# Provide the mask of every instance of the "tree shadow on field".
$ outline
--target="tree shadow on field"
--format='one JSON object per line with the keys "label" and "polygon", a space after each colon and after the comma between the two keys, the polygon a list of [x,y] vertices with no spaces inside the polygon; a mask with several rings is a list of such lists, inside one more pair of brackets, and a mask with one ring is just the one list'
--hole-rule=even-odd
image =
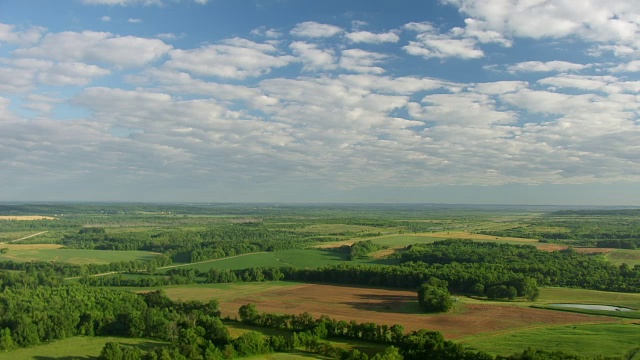
{"label": "tree shadow on field", "polygon": [[356,309],[361,310],[389,313],[401,313],[412,314],[423,313],[418,304],[417,297],[404,295],[392,295],[365,294],[356,296],[364,301],[360,301],[344,302],[342,303],[350,306]]}

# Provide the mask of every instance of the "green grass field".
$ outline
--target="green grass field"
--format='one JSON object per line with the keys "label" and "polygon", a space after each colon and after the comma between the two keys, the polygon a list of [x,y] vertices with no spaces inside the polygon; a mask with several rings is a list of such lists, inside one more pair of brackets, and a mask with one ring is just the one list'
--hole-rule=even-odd
{"label": "green grass field", "polygon": [[616,265],[620,265],[623,263],[629,264],[628,265],[633,268],[636,265],[640,264],[640,249],[633,250],[623,249],[617,249],[605,255],[605,258],[612,263]]}
{"label": "green grass field", "polygon": [[323,266],[347,261],[345,255],[334,252],[311,249],[292,249],[273,252],[258,253],[250,254],[227,258],[213,260],[205,262],[182,266],[179,268],[192,268],[201,271],[207,271],[210,269],[243,269],[253,267],[283,267],[287,266],[309,268],[315,268]]}
{"label": "green grass field", "polygon": [[228,284],[212,284],[190,285],[174,285],[170,286],[141,288],[117,287],[116,289],[126,290],[136,292],[145,292],[163,289],[167,295],[174,300],[183,300],[181,301],[196,300],[207,301],[213,298],[221,301],[246,296],[252,295],[280,288],[299,285],[302,283],[278,281],[273,282],[236,283]]}
{"label": "green grass field", "polygon": [[627,307],[638,310],[640,310],[640,294],[634,293],[621,293],[579,289],[567,288],[560,288],[551,287],[549,288],[540,288],[540,296],[535,304],[567,303],[590,304],[609,305]]}
{"label": "green grass field", "polygon": [[354,233],[369,233],[388,232],[396,229],[392,229],[386,228],[382,229],[378,227],[366,226],[359,225],[337,224],[313,224],[315,225],[310,225],[294,230],[298,232],[307,232],[319,234],[330,235],[335,235],[349,232]]}
{"label": "green grass field", "polygon": [[28,360],[35,359],[39,360],[56,359],[96,359],[107,342],[117,342],[125,346],[132,346],[140,348],[143,352],[164,343],[156,340],[113,337],[85,337],[83,336],[70,338],[28,348],[24,348],[13,350],[6,352],[0,351],[0,359],[23,360]]}
{"label": "green grass field", "polygon": [[465,339],[462,343],[468,346],[494,354],[506,355],[522,351],[530,347],[549,350],[559,350],[569,353],[595,357],[604,355],[611,356],[621,356],[639,345],[640,324],[595,324],[593,325],[557,326],[528,329],[524,330],[483,335]]}
{"label": "green grass field", "polygon": [[99,250],[69,249],[59,248],[61,249],[42,249],[32,248],[18,249],[15,244],[7,253],[0,255],[0,261],[7,260],[22,262],[37,261],[56,262],[60,262],[76,264],[105,264],[113,262],[151,259],[158,255],[150,252],[140,251],[121,251]]}

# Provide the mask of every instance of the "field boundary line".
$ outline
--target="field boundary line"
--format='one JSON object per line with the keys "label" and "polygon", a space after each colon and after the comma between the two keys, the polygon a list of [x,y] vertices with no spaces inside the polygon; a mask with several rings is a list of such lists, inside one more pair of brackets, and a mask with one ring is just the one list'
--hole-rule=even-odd
{"label": "field boundary line", "polygon": [[220,261],[227,259],[230,259],[249,255],[266,253],[268,253],[264,251],[262,252],[258,252],[248,253],[227,257],[221,258],[202,261],[183,264],[171,265],[162,267],[158,267],[157,270],[160,270],[172,268],[188,266],[200,264],[213,262]]}
{"label": "field boundary line", "polygon": [[[9,244],[7,243],[12,243],[23,240],[37,236],[49,232],[47,231],[43,231],[38,233],[26,236],[18,239],[12,240],[8,242],[5,243]],[[1,243],[0,244],[5,244],[3,243],[5,242]]]}

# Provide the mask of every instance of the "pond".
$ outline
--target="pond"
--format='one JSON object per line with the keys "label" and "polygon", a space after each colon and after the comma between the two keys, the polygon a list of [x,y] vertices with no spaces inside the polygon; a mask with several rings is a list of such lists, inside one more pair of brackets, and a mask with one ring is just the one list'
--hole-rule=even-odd
{"label": "pond", "polygon": [[559,307],[574,308],[592,310],[618,311],[633,311],[633,309],[621,307],[605,305],[598,305],[576,304],[549,304],[550,306]]}

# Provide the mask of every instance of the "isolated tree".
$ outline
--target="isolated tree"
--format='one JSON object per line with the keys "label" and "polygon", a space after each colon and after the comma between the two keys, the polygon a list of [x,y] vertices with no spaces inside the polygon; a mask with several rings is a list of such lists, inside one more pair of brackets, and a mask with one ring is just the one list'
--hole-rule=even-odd
{"label": "isolated tree", "polygon": [[445,312],[450,310],[453,306],[453,301],[450,294],[446,288],[433,286],[428,284],[422,284],[418,290],[418,300],[421,307],[428,312]]}

